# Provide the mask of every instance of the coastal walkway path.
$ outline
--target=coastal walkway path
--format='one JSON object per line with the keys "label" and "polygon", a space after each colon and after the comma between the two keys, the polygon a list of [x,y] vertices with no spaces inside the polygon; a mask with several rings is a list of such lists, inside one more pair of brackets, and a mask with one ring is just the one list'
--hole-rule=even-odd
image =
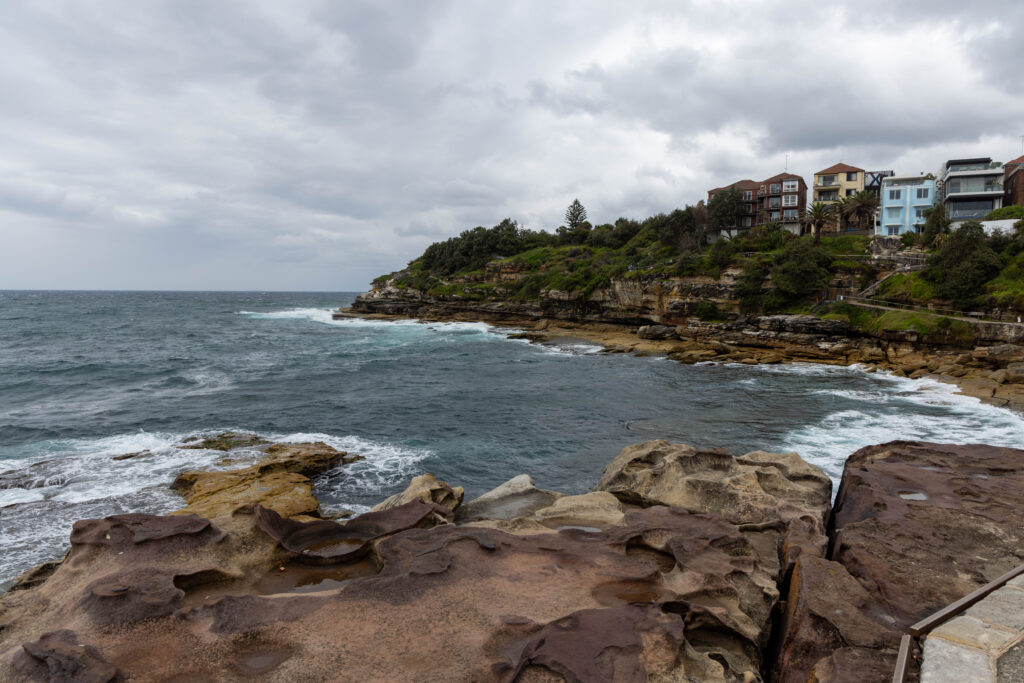
{"label": "coastal walkway path", "polygon": [[911,627],[909,635],[904,637],[904,645],[893,679],[894,683],[902,683],[905,679],[910,640],[915,636],[923,643],[919,683],[1019,683],[1024,680],[1024,564],[984,587]]}

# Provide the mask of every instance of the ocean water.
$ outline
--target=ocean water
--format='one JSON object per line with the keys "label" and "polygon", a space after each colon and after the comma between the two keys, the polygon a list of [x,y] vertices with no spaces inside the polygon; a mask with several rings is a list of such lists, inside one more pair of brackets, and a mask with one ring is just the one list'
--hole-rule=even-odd
{"label": "ocean water", "polygon": [[[280,441],[321,440],[367,459],[316,479],[317,492],[326,507],[362,510],[402,488],[410,477],[428,471],[475,496],[522,472],[531,474],[538,486],[575,494],[596,485],[604,466],[626,445],[658,437],[702,447],[723,446],[738,454],[757,449],[796,451],[838,480],[844,459],[859,447],[900,438],[1024,447],[1024,421],[1017,415],[955,394],[951,386],[825,366],[680,365],[663,358],[608,355],[582,341],[546,347],[508,339],[509,330],[471,323],[333,321],[329,310],[353,301],[353,293],[0,292],[0,585],[35,564],[63,556],[73,521],[132,511],[164,513],[182,505],[167,485],[184,469],[215,466],[221,452],[177,449],[186,437],[230,430],[254,431]],[[119,461],[112,457],[145,450],[151,454]]]}

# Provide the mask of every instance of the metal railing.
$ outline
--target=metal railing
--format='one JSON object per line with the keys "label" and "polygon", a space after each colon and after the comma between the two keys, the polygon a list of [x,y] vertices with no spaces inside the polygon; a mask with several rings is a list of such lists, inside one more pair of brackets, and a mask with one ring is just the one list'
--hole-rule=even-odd
{"label": "metal railing", "polygon": [[1024,565],[1020,565],[987,584],[949,605],[910,626],[907,633],[902,638],[892,679],[892,683],[905,683],[910,670],[911,658],[911,650],[915,641],[942,624],[958,615],[1013,579],[1024,574]]}

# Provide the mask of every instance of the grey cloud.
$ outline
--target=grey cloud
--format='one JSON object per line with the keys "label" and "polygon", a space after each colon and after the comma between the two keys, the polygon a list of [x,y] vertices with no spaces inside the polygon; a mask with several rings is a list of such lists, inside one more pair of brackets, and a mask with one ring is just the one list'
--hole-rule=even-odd
{"label": "grey cloud", "polygon": [[[379,273],[403,266],[430,242],[509,216],[532,228],[555,228],[571,198],[579,196],[595,223],[665,211],[702,199],[707,188],[742,177],[765,177],[781,169],[783,154],[806,175],[835,162],[837,154],[857,165],[938,167],[945,145],[974,153],[983,139],[1016,143],[1022,107],[1015,33],[1023,21],[1020,3],[881,2],[800,5],[779,1],[745,8],[741,17],[719,3],[545,3],[535,0],[498,5],[455,0],[434,3],[202,0],[132,3],[55,1],[0,5],[0,217],[0,287],[52,287],[358,289]],[[886,94],[857,51],[885,49],[899,61],[907,30],[938,37],[965,35],[948,53],[971,67],[956,83],[934,77],[922,89]],[[852,64],[823,64],[820,56],[837,45],[850,46]],[[54,266],[43,273],[31,264],[44,257]],[[822,35],[823,26],[838,26],[839,35]]]}

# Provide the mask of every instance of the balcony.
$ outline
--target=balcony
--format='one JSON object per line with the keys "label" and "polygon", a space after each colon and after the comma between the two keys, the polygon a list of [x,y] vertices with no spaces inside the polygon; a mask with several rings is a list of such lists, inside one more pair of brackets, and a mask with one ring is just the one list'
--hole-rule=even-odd
{"label": "balcony", "polygon": [[837,177],[821,178],[815,177],[814,188],[838,188],[841,184]]}

